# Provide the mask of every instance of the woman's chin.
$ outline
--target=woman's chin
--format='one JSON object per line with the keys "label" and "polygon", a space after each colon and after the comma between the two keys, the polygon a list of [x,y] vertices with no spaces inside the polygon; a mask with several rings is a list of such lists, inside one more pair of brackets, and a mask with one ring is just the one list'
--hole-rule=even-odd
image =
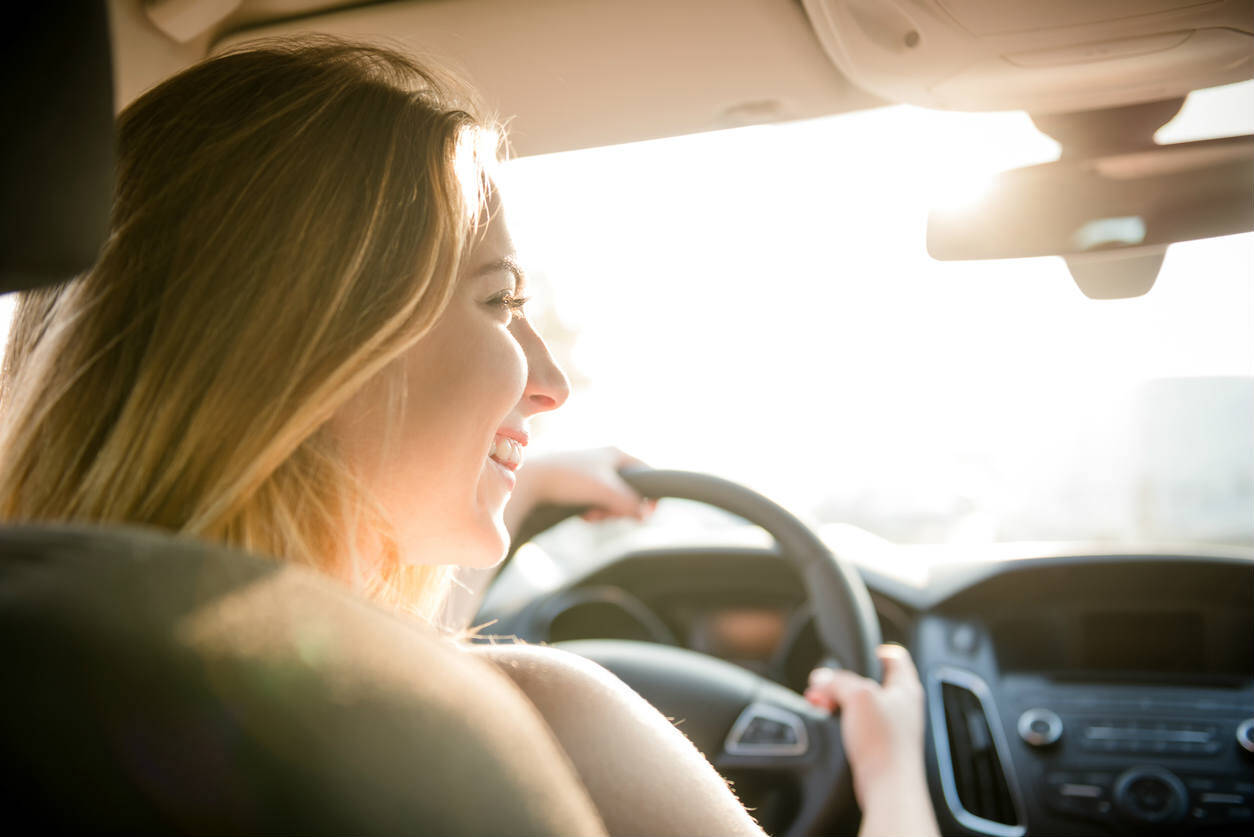
{"label": "woman's chin", "polygon": [[461,566],[484,569],[496,566],[504,560],[510,545],[509,535],[503,523],[498,520],[491,532],[485,532],[483,537],[473,546],[469,546],[461,557],[451,562]]}
{"label": "woman's chin", "polygon": [[509,533],[504,523],[503,508],[490,511],[484,510],[479,514],[472,532],[468,532],[465,544],[457,553],[449,556],[448,563],[466,567],[486,569],[500,564],[507,554],[511,541]]}
{"label": "woman's chin", "polygon": [[509,549],[510,537],[500,513],[475,515],[473,521],[456,530],[433,536],[430,531],[416,532],[410,537],[402,536],[400,553],[403,564],[450,565],[484,569],[496,566],[503,560]]}

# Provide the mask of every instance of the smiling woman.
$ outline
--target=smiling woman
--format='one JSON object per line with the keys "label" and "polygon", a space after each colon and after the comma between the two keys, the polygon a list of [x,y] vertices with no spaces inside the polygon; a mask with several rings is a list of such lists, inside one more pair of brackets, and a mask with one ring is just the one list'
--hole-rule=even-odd
{"label": "smiling woman", "polygon": [[[265,43],[207,60],[139,98],[120,118],[118,183],[108,243],[90,272],[50,289],[24,292],[14,320],[0,386],[0,521],[143,525],[315,568],[386,605],[434,623],[453,566],[488,567],[502,559],[509,539],[506,512],[531,417],[562,405],[569,385],[524,313],[523,278],[491,175],[500,138],[459,86],[393,52],[326,40]],[[614,833],[762,834],[703,755],[653,707],[602,668],[554,649],[491,647],[465,651],[485,655],[527,692]],[[858,728],[868,755],[849,754],[871,831],[934,833],[922,763],[922,695],[914,668],[902,651],[880,684],[857,675],[816,682],[810,698],[824,707],[844,706],[844,729]],[[614,450],[577,471],[611,487],[626,457]],[[383,650],[410,685],[449,673]],[[214,601],[204,610],[266,617],[265,607]],[[533,499],[585,502],[606,492],[554,493]],[[317,650],[299,649],[302,665],[316,669]],[[366,641],[351,651],[368,659],[380,650]],[[422,635],[420,620],[388,621]]]}
{"label": "smiling woman", "polygon": [[[439,606],[447,572],[428,553],[416,561],[413,552],[466,546],[434,533],[418,543],[395,495],[371,497],[372,478],[344,450],[360,454],[365,442],[337,437],[336,413],[381,439],[415,448],[418,407],[442,412],[444,433],[468,407],[445,392],[405,413],[400,383],[426,375],[411,348],[422,341],[441,343],[472,322],[477,336],[458,357],[463,364],[507,362],[504,380],[491,381],[500,397],[434,468],[457,468],[461,482],[424,525],[457,508],[450,522],[465,525],[495,432],[507,424],[525,386],[525,364],[513,334],[534,335],[493,297],[514,286],[499,273],[459,283],[467,251],[492,261],[509,254],[500,221],[487,221],[487,168],[496,154],[494,133],[460,85],[397,54],[329,41],[272,44],[221,56],[187,71],[143,96],[120,116],[118,182],[111,237],[94,270],[70,283],[25,294],[17,311],[5,360],[0,470],[0,519],[147,524],[316,567],[398,607],[429,615]],[[537,363],[545,383],[534,404],[554,405],[562,398],[560,374]],[[506,477],[495,473],[489,492],[498,520]],[[459,326],[435,327],[446,309],[458,312]],[[500,532],[480,521],[478,540],[500,540]]]}

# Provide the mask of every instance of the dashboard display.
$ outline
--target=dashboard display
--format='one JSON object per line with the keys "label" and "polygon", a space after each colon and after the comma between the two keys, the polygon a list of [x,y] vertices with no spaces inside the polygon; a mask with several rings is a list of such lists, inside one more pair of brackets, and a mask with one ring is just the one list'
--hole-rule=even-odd
{"label": "dashboard display", "polygon": [[1089,613],[1082,617],[1082,663],[1085,668],[1169,673],[1196,670],[1205,664],[1204,626],[1202,616],[1196,613]]}
{"label": "dashboard display", "polygon": [[697,613],[692,621],[689,643],[693,649],[729,660],[767,662],[783,640],[787,624],[787,614],[783,609],[758,607],[731,607]]}
{"label": "dashboard display", "polygon": [[1106,672],[1142,673],[1154,675],[1192,674],[1247,677],[1254,675],[1254,623],[1248,615],[1220,609],[1209,612],[1194,610],[1154,611],[1097,610],[1066,613],[1028,613],[998,620],[989,626],[996,641],[999,664],[1007,671]]}

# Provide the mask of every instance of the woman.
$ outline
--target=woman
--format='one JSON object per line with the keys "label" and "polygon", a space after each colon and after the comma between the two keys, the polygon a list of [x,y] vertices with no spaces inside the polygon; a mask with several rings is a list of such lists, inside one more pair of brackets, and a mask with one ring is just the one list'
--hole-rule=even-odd
{"label": "woman", "polygon": [[[640,500],[615,476],[623,455],[607,450],[520,471],[530,417],[563,404],[568,384],[523,313],[526,289],[491,175],[501,139],[458,85],[395,53],[329,41],[271,44],[221,56],[189,70],[146,94],[120,116],[118,184],[109,240],[92,272],[57,288],[24,294],[15,319],[0,394],[0,517],[7,521],[60,520],[153,525],[313,567],[382,604],[431,621],[444,603],[452,567],[487,567],[501,560],[509,541],[508,525],[537,501],[585,502],[613,514],[640,513]],[[607,672],[580,659],[548,649],[502,646],[470,649],[499,663],[543,712],[613,833],[761,833],[720,778],[672,725]],[[934,832],[923,774],[921,688],[903,649],[884,649],[885,686],[843,672],[817,671],[808,696],[819,705],[843,708],[846,744],[864,814],[863,833]]]}

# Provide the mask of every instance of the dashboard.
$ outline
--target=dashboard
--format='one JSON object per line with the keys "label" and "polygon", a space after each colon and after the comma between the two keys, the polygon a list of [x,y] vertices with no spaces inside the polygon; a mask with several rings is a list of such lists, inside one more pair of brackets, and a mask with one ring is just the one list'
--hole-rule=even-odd
{"label": "dashboard", "polygon": [[[943,833],[1020,837],[1027,834],[1248,833],[1254,823],[1254,556],[1232,551],[1215,554],[1053,552],[1038,550],[946,563],[908,581],[887,573],[883,555],[876,566],[853,558],[870,591],[885,641],[902,643],[913,653],[927,692],[929,779]],[[771,548],[688,547],[628,552],[508,611],[486,614],[498,620],[492,631],[540,643],[596,638],[629,639],[674,645],[722,658],[798,691],[823,657],[802,582],[786,560]]]}
{"label": "dashboard", "polygon": [[[529,641],[557,642],[593,638],[631,639],[675,645],[729,660],[800,691],[812,666],[822,657],[802,582],[779,555],[771,550],[718,548],[655,549],[635,552],[535,602],[501,626]],[[887,641],[904,641],[908,622],[882,616],[898,610],[885,600],[876,604]]]}

